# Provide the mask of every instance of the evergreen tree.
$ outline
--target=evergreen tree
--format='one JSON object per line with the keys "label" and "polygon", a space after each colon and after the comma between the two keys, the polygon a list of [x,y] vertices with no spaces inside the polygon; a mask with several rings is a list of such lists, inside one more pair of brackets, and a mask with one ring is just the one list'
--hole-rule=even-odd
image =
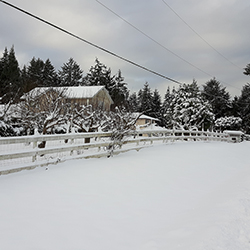
{"label": "evergreen tree", "polygon": [[244,131],[248,134],[250,134],[250,85],[248,82],[243,88],[237,102],[237,106],[239,111],[239,115],[242,119],[242,127]]}
{"label": "evergreen tree", "polygon": [[27,85],[28,79],[27,69],[25,65],[24,66],[20,73],[21,79],[22,94],[23,93],[25,93],[32,89],[33,88],[29,89],[28,87],[28,83]]}
{"label": "evergreen tree", "polygon": [[24,65],[23,69],[21,71],[21,79],[22,93],[26,93],[33,89],[33,88],[37,87],[37,81],[33,81],[33,79],[29,76],[27,67]]}
{"label": "evergreen tree", "polygon": [[108,67],[102,63],[97,59],[95,61],[95,65],[91,67],[89,71],[83,81],[85,85],[94,86],[103,86],[106,88],[114,102],[113,107],[123,107],[127,108],[128,106],[128,100],[129,92],[126,84],[120,70],[119,70],[117,75],[112,76],[110,68],[106,68]]}
{"label": "evergreen tree", "polygon": [[8,56],[9,54],[7,49],[6,47],[3,53],[3,57],[0,60],[0,96],[3,103],[5,96],[8,91],[7,87],[8,85]]}
{"label": "evergreen tree", "polygon": [[114,107],[121,107],[128,108],[128,99],[129,93],[128,89],[126,85],[127,85],[124,81],[124,77],[122,77],[121,72],[120,70],[119,70],[117,75],[113,77],[113,82],[112,80],[113,85],[112,86],[108,86],[108,90],[112,99],[114,102]]}
{"label": "evergreen tree", "polygon": [[63,86],[78,86],[82,84],[82,75],[83,71],[81,70],[79,65],[75,62],[73,58],[70,58],[69,61],[62,66],[60,72],[59,70],[60,85]]}
{"label": "evergreen tree", "polygon": [[26,84],[29,86],[32,86],[32,88],[37,87],[42,87],[43,85],[43,76],[44,64],[43,60],[39,58],[37,60],[34,56],[31,61],[30,60],[29,65],[27,69],[27,80]]}
{"label": "evergreen tree", "polygon": [[142,102],[142,92],[143,92],[141,88],[138,92],[137,99],[138,108],[138,112],[142,111],[141,110]]}
{"label": "evergreen tree", "polygon": [[[4,54],[3,52],[3,57],[0,58],[0,77],[3,71],[4,63],[3,62],[4,58]],[[7,51],[7,53],[8,53],[8,52]]]}
{"label": "evergreen tree", "polygon": [[241,111],[240,110],[239,101],[239,97],[237,96],[236,95],[232,101],[232,108],[231,115],[236,117],[240,116]]}
{"label": "evergreen tree", "polygon": [[24,67],[21,73],[23,85],[24,92],[27,92],[36,87],[45,87],[58,86],[58,77],[54,67],[48,58],[45,62],[42,59],[33,57],[29,64],[28,68]]}
{"label": "evergreen tree", "polygon": [[58,76],[56,72],[54,67],[49,59],[47,59],[44,64],[43,71],[42,79],[43,83],[43,86],[50,87],[55,87],[59,85],[59,81]]}
{"label": "evergreen tree", "polygon": [[111,71],[110,67],[109,70],[106,65],[102,64],[96,57],[95,64],[95,65],[91,67],[89,71],[83,81],[84,83],[84,85],[95,86],[105,86],[105,88],[109,91],[112,86],[114,85],[113,81],[113,77],[111,75]]}
{"label": "evergreen tree", "polygon": [[184,129],[190,129],[194,128],[199,129],[204,128],[206,129],[210,127],[214,119],[214,114],[212,113],[212,109],[210,104],[202,98],[201,94],[198,88],[196,81],[191,84],[186,84],[180,85],[179,89],[175,93],[172,102],[172,106],[170,110],[172,111],[172,122],[174,127]]}
{"label": "evergreen tree", "polygon": [[152,114],[153,106],[152,99],[152,95],[151,90],[147,82],[144,85],[144,87],[140,93],[139,94],[140,103],[140,107],[139,111],[144,113],[145,114],[150,116]]}
{"label": "evergreen tree", "polygon": [[171,92],[169,87],[168,87],[164,97],[164,102],[163,100],[162,108],[163,112],[165,112],[169,109],[173,99],[173,94]]}
{"label": "evergreen tree", "polygon": [[161,97],[158,90],[156,89],[155,89],[152,96],[152,111],[150,115],[151,116],[155,118],[160,119],[161,115],[161,110],[162,106]]}
{"label": "evergreen tree", "polygon": [[16,101],[19,96],[21,95],[20,86],[20,71],[19,67],[18,62],[15,55],[14,47],[13,45],[8,53],[8,51],[6,47],[3,54],[3,56],[0,61],[0,92],[1,101],[4,103],[12,102]]}
{"label": "evergreen tree", "polygon": [[232,105],[230,100],[230,96],[228,92],[227,93],[226,88],[221,86],[220,82],[213,78],[204,85],[203,84],[203,89],[202,94],[205,99],[209,101],[212,106],[212,109],[216,119],[222,117],[230,115],[231,109],[232,109]]}
{"label": "evergreen tree", "polygon": [[129,105],[128,110],[133,113],[138,112],[139,112],[139,107],[138,103],[137,96],[136,92],[135,92],[131,94],[128,99],[128,103]]}
{"label": "evergreen tree", "polygon": [[244,67],[244,72],[242,72],[246,75],[249,75],[250,77],[250,65],[249,63],[246,67],[245,69]]}
{"label": "evergreen tree", "polygon": [[172,127],[173,112],[172,107],[173,109],[172,101],[173,103],[174,94],[172,94],[176,92],[171,93],[170,88],[168,87],[164,97],[164,100],[162,106],[161,112],[160,125],[165,127],[170,128]]}

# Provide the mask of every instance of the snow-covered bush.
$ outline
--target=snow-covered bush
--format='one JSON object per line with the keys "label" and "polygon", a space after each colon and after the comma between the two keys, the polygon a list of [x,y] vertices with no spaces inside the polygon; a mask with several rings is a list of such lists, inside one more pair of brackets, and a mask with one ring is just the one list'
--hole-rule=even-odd
{"label": "snow-covered bush", "polygon": [[134,113],[129,113],[125,111],[118,108],[116,108],[114,112],[110,112],[107,117],[107,119],[104,124],[103,122],[102,129],[102,130],[107,131],[111,131],[112,133],[111,138],[111,142],[107,149],[108,149],[111,157],[115,149],[120,148],[124,142],[131,131],[135,129],[135,125],[138,118],[139,118],[140,114],[137,115],[139,116],[135,116]]}
{"label": "snow-covered bush", "polygon": [[219,131],[228,130],[240,130],[242,125],[242,119],[239,117],[229,116],[231,117],[222,117],[216,120],[214,125],[216,130],[221,130]]}
{"label": "snow-covered bush", "polygon": [[0,137],[15,136],[16,134],[16,132],[14,128],[10,125],[5,122],[0,120]]}

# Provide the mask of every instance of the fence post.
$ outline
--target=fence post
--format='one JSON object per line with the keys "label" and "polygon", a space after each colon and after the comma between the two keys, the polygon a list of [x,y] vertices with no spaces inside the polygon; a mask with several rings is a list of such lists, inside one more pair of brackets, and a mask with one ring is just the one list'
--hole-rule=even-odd
{"label": "fence post", "polygon": [[[32,157],[32,162],[35,162],[37,157],[37,153],[33,156]],[[33,149],[37,148],[37,141],[34,141],[33,144]]]}

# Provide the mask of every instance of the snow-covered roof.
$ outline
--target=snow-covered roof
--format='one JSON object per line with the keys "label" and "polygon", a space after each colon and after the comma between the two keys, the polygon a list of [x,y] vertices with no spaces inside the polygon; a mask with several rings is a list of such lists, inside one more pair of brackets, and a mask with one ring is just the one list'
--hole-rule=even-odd
{"label": "snow-covered roof", "polygon": [[223,133],[226,133],[230,135],[231,136],[240,136],[244,134],[242,131],[238,131],[228,130],[224,130]]}
{"label": "snow-covered roof", "polygon": [[159,119],[148,116],[143,114],[144,115],[142,115],[137,119],[146,119],[150,120],[159,121]]}
{"label": "snow-covered roof", "polygon": [[67,90],[65,92],[66,95],[71,98],[93,98],[100,90],[104,89],[104,86],[77,86],[73,87],[67,87]]}
{"label": "snow-covered roof", "polygon": [[[64,91],[65,95],[69,98],[93,98],[99,91],[103,89],[107,92],[108,96],[112,102],[111,96],[110,98],[108,91],[107,91],[104,86],[72,86],[70,87],[38,87],[33,89],[29,92],[26,95],[29,95],[34,96],[38,94],[42,94],[51,89],[57,90],[61,92],[62,91]],[[25,97],[25,95],[24,96],[22,97]]]}
{"label": "snow-covered roof", "polygon": [[150,120],[159,121],[159,119],[155,118],[142,114],[141,113],[141,116],[139,112],[134,112],[133,115],[134,118],[138,117],[138,119],[145,119]]}

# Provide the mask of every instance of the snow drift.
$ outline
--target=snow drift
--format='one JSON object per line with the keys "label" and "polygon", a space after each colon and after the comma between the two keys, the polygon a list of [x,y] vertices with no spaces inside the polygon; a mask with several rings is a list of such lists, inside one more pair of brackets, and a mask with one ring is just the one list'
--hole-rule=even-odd
{"label": "snow drift", "polygon": [[215,142],[211,143],[197,142],[180,142],[178,143],[161,145],[141,150],[140,152],[130,152],[109,158],[69,161],[61,164],[50,166],[48,170],[41,168],[0,177],[0,196],[1,208],[0,219],[1,249],[9,250],[58,249],[79,249],[97,250],[101,249],[116,250],[165,250],[228,249],[250,249],[250,172],[249,141],[237,144]]}

